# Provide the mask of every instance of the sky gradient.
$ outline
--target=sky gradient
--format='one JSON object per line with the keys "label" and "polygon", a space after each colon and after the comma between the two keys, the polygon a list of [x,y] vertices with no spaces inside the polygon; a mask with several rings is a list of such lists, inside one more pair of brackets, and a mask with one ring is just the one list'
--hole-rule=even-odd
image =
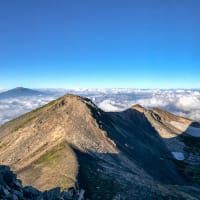
{"label": "sky gradient", "polygon": [[200,72],[200,0],[194,0],[83,0],[7,0],[5,1],[0,1],[0,88],[10,88],[18,86],[37,88],[54,88],[58,87],[71,88],[192,88],[200,88],[200,80],[199,76]]}

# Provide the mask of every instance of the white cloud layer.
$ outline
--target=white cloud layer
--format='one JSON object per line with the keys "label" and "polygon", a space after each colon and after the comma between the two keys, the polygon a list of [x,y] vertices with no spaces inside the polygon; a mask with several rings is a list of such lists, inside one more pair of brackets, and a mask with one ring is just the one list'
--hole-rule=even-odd
{"label": "white cloud layer", "polygon": [[108,95],[105,100],[103,100],[99,103],[98,104],[97,97],[95,100],[99,106],[101,108],[106,111],[118,111],[126,109],[135,104],[139,104],[147,108],[151,108],[156,107],[163,109],[178,115],[187,117],[192,119],[196,121],[200,121],[200,91],[196,90],[154,90],[142,91],[136,90],[138,91],[132,91],[132,93],[128,93],[113,95]]}
{"label": "white cloud layer", "polygon": [[45,97],[23,97],[12,99],[13,98],[8,99],[0,100],[0,124],[2,124],[25,113],[30,111],[47,103],[55,98],[56,97],[47,96],[43,96]]}
{"label": "white cloud layer", "polygon": [[56,98],[66,93],[72,93],[78,95],[85,96],[89,98],[95,102],[100,108],[106,111],[121,111],[127,109],[135,104],[139,104],[147,108],[157,107],[163,109],[181,116],[184,116],[192,119],[196,121],[200,121],[200,90],[153,90],[119,89],[109,89],[97,90],[91,89],[83,90],[79,89],[73,90],[67,90],[64,89],[60,90],[44,90],[48,94],[45,96],[23,97],[12,99],[13,98],[8,99],[0,100],[0,125],[6,122],[23,114],[43,105]]}

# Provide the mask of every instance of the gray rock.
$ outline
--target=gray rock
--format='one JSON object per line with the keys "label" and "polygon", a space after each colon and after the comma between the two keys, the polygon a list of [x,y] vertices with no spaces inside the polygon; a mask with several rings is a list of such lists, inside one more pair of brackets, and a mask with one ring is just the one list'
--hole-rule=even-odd
{"label": "gray rock", "polygon": [[[0,185],[5,185],[5,184],[2,174],[1,174],[0,175]],[[0,172],[1,173],[1,171]]]}
{"label": "gray rock", "polygon": [[78,200],[84,200],[84,195],[85,191],[82,189],[81,188],[78,198]]}
{"label": "gray rock", "polygon": [[9,171],[5,171],[3,175],[3,178],[6,184],[11,185],[16,178],[16,175]]}
{"label": "gray rock", "polygon": [[5,199],[10,200],[19,200],[17,196],[15,194],[11,194],[11,193],[7,195],[6,194]]}
{"label": "gray rock", "polygon": [[21,181],[19,180],[15,180],[13,183],[16,187],[21,188],[23,187]]}
{"label": "gray rock", "polygon": [[59,199],[61,195],[60,188],[55,188],[44,192],[43,194],[43,198],[46,200],[55,200]]}
{"label": "gray rock", "polygon": [[21,190],[22,191],[14,190],[13,193],[14,194],[20,199],[24,199],[23,191]]}
{"label": "gray rock", "polygon": [[2,191],[5,196],[8,195],[9,195],[10,192],[4,187],[3,186]]}
{"label": "gray rock", "polygon": [[72,200],[74,198],[66,192],[64,194],[63,192],[62,198],[65,200]]}
{"label": "gray rock", "polygon": [[23,193],[24,197],[28,198],[32,198],[38,196],[42,195],[41,194],[41,192],[40,191],[36,189],[31,186],[27,186],[23,188]]}
{"label": "gray rock", "polygon": [[75,192],[73,188],[72,188],[67,191],[62,192],[62,197],[64,200],[68,200],[69,199],[70,200],[71,198],[72,200]]}
{"label": "gray rock", "polygon": [[40,196],[34,197],[34,200],[44,200],[42,193]]}

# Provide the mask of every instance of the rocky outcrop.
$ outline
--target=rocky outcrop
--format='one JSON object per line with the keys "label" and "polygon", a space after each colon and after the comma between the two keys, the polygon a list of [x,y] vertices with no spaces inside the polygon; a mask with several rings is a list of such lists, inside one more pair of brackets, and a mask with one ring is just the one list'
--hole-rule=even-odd
{"label": "rocky outcrop", "polygon": [[50,190],[47,190],[42,192],[35,188],[31,186],[29,186],[23,187],[22,183],[18,178],[17,180],[16,175],[12,172],[8,166],[2,166],[1,164],[0,169],[0,199],[3,200],[84,200],[84,190],[80,190],[72,188],[67,190],[68,191],[61,191],[60,188],[54,188]]}

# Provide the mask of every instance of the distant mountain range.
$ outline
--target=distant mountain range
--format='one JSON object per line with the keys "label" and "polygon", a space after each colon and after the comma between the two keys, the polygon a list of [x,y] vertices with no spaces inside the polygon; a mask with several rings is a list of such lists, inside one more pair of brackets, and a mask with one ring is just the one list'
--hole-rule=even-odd
{"label": "distant mountain range", "polygon": [[85,190],[85,198],[95,200],[99,199],[106,200],[120,199],[135,200],[168,199],[177,200],[199,200],[200,192],[199,186],[200,182],[200,124],[189,119],[177,116],[165,111],[156,108],[149,111],[138,104],[122,112],[105,112],[100,109],[89,99],[73,95],[66,95],[56,100],[55,100],[44,106],[6,123],[0,127],[0,164],[10,166],[22,181],[23,185],[30,185],[42,191],[58,187],[65,190],[78,185]]}
{"label": "distant mountain range", "polygon": [[25,96],[31,96],[44,95],[44,93],[39,91],[26,88],[20,87],[19,87],[6,91],[0,93],[0,99],[13,98]]}

